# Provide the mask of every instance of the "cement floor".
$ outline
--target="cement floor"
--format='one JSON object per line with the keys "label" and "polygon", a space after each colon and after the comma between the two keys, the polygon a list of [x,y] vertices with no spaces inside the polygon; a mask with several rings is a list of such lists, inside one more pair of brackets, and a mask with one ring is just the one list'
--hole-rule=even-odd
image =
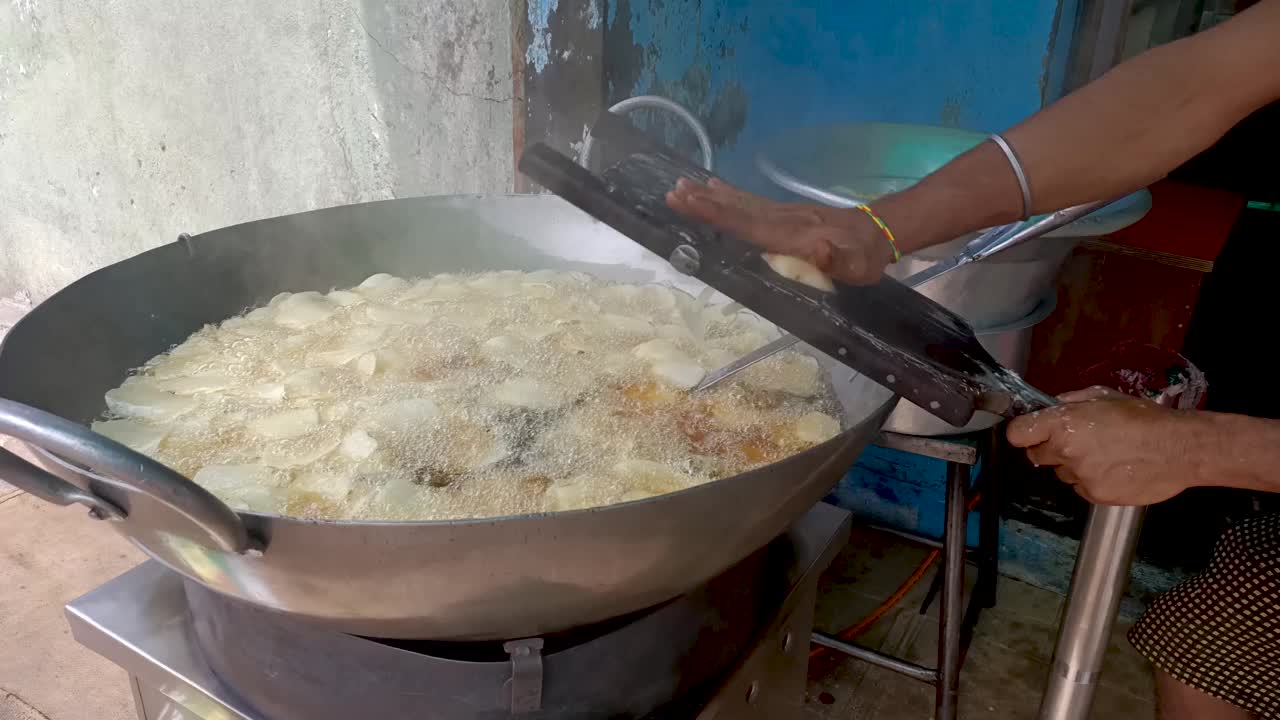
{"label": "cement floor", "polygon": [[61,609],[62,605],[143,560],[142,555],[131,544],[100,523],[89,519],[82,507],[58,508],[18,492],[0,493],[0,720],[131,720],[134,716],[126,673],[74,642]]}
{"label": "cement floor", "polygon": [[[983,611],[961,675],[960,717],[966,720],[1016,720],[1035,718],[1044,683],[1049,672],[1062,596],[1004,577],[999,579],[997,607]],[[811,663],[804,718],[808,720],[922,720],[932,717],[934,688],[898,674],[839,655]],[[927,551],[890,535],[855,529],[853,539],[824,578],[816,623],[819,629],[832,633],[856,623],[889,596],[919,563]],[[1149,665],[1123,638],[1128,626],[1120,626],[1113,634],[1092,716],[1101,719],[1149,720],[1155,718],[1154,685]],[[891,611],[857,641],[931,668],[937,663],[937,602],[923,616],[919,610],[933,573],[929,574]],[[974,568],[970,565],[965,578],[972,583]]]}

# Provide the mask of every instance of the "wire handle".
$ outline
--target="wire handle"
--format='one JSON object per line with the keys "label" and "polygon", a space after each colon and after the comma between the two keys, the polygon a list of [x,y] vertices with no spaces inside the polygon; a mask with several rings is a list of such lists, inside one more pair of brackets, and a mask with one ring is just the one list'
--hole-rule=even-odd
{"label": "wire handle", "polygon": [[[697,138],[703,158],[703,167],[709,172],[714,172],[713,146],[708,132],[699,120],[687,109],[671,100],[659,96],[648,95],[633,97],[622,101],[609,108],[609,112],[616,114],[626,114],[638,109],[647,108],[665,110],[677,116],[689,126]],[[578,163],[585,168],[590,169],[590,159],[594,144],[594,138],[589,129],[584,139]]]}

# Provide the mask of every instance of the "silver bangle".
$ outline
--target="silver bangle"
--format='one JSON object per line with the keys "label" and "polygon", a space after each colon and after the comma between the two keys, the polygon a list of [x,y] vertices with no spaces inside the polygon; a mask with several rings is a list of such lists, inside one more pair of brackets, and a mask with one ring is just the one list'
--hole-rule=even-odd
{"label": "silver bangle", "polygon": [[999,133],[991,134],[990,138],[1003,152],[1007,158],[1017,178],[1022,194],[1022,219],[1028,219],[1031,213],[1032,201],[1028,180],[1022,165],[1016,153],[1004,138]]}

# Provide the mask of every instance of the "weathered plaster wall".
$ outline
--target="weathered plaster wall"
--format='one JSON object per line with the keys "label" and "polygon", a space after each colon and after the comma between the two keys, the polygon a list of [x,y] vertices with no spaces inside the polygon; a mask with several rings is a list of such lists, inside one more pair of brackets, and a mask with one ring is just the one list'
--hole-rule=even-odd
{"label": "weathered plaster wall", "polygon": [[0,4],[0,295],[28,289],[37,300],[90,270],[171,240],[181,231],[196,232],[252,219],[351,202],[418,194],[511,189],[511,24],[506,0],[462,0],[422,3],[405,0],[280,0],[268,3],[234,0],[173,3],[16,0]]}

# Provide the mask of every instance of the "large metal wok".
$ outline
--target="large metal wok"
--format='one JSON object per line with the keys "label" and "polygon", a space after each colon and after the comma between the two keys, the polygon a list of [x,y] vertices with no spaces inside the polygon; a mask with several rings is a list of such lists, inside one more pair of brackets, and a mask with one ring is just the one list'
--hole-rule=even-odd
{"label": "large metal wok", "polygon": [[320,522],[233,511],[180,474],[83,428],[104,410],[103,394],[136,367],[201,327],[265,302],[281,291],[323,290],[354,285],[375,271],[410,276],[449,271],[552,268],[573,269],[616,280],[669,282],[696,291],[702,286],[582,212],[551,196],[484,196],[407,199],[333,208],[244,224],[188,237],[97,271],[41,303],[9,332],[0,352],[0,432],[22,440],[44,459],[45,471],[8,454],[0,458],[0,478],[54,503],[87,505],[167,566],[219,592],[349,633],[388,638],[506,639],[547,634],[640,610],[674,598],[731,566],[771,540],[829,490],[879,429],[896,402],[893,394],[824,358],[850,428],[837,438],[771,466],[681,492],[616,506],[564,513],[449,522]]}

